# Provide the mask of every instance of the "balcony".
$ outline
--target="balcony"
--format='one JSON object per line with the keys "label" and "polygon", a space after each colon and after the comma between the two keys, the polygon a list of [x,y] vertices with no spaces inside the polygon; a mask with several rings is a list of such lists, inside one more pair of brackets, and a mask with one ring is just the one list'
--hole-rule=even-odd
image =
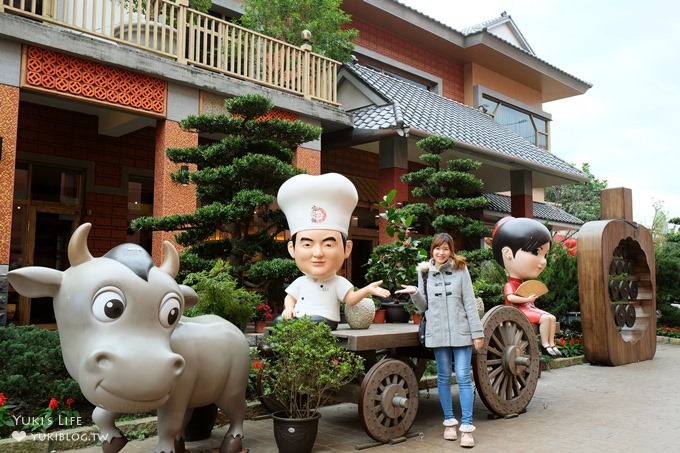
{"label": "balcony", "polygon": [[191,65],[297,95],[306,98],[337,106],[337,73],[339,62],[311,52],[306,46],[297,47],[189,8],[186,0],[1,0],[0,13],[16,14],[75,30],[89,35],[142,49],[176,61],[181,64]]}

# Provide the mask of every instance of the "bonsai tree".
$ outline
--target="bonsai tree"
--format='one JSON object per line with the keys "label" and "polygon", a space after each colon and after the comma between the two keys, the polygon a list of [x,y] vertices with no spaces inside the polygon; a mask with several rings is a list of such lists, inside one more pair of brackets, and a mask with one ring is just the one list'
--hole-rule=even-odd
{"label": "bonsai tree", "polygon": [[[487,236],[490,232],[483,222],[473,217],[472,213],[487,206],[488,201],[481,193],[483,182],[472,173],[481,166],[480,162],[469,159],[453,159],[443,162],[442,153],[455,148],[455,142],[447,137],[431,136],[417,142],[417,146],[424,151],[419,157],[427,164],[424,168],[403,175],[401,180],[409,184],[413,197],[428,201],[409,204],[398,211],[404,216],[413,216],[420,225],[431,225],[434,232],[447,232],[456,237],[464,237],[470,239]],[[475,242],[470,240],[471,246]]]}
{"label": "bonsai tree", "polygon": [[265,397],[270,397],[282,404],[287,418],[311,418],[333,393],[363,373],[363,358],[339,345],[332,333],[330,327],[324,323],[314,323],[307,317],[281,321],[273,327],[266,340],[273,350],[272,356],[263,359],[263,389]]}
{"label": "bonsai tree", "polygon": [[341,9],[342,0],[245,0],[244,5],[244,14],[241,18],[241,23],[246,27],[297,46],[305,44],[302,34],[302,30],[310,30],[312,37],[311,43],[313,52],[343,62],[348,62],[351,58],[351,53],[354,47],[352,42],[358,35],[358,30],[348,27],[351,17]]}
{"label": "bonsai tree", "polygon": [[196,171],[179,170],[170,176],[176,183],[195,184],[199,207],[194,213],[170,215],[161,217],[139,217],[130,224],[132,229],[176,231],[175,240],[185,248],[181,256],[183,274],[179,276],[180,280],[188,272],[198,272],[212,268],[218,258],[228,261],[239,286],[243,286],[248,269],[254,261],[287,257],[285,242],[274,240],[286,227],[285,217],[273,204],[278,189],[284,181],[301,172],[292,165],[293,153],[300,144],[319,137],[321,129],[302,122],[266,117],[274,109],[271,100],[259,95],[246,95],[229,99],[225,103],[227,114],[206,114],[191,116],[180,122],[183,128],[223,136],[219,141],[201,144],[197,147],[183,148],[171,148],[166,151],[168,158],[175,163],[194,164]]}

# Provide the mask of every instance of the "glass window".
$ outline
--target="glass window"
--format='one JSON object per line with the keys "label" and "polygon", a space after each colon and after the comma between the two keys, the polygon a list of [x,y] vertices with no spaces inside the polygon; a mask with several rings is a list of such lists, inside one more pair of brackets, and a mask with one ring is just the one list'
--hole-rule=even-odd
{"label": "glass window", "polygon": [[542,149],[548,149],[548,123],[547,119],[530,112],[518,108],[505,102],[494,99],[484,94],[479,108],[493,117],[495,121],[509,128],[519,135],[532,143]]}
{"label": "glass window", "polygon": [[17,163],[16,167],[14,185],[14,198],[17,200],[27,200],[29,197],[29,165],[26,163]]}
{"label": "glass window", "polygon": [[31,200],[37,201],[55,202],[66,205],[78,205],[81,201],[81,191],[83,175],[80,171],[71,170],[34,164],[32,167],[31,184]]}

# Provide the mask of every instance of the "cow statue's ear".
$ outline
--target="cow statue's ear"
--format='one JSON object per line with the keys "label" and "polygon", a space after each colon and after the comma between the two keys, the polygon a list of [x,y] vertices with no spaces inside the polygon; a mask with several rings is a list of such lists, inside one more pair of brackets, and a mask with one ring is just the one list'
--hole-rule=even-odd
{"label": "cow statue's ear", "polygon": [[181,291],[183,296],[185,305],[184,306],[185,311],[195,305],[198,301],[198,296],[194,289],[186,285],[179,285]]}
{"label": "cow statue's ear", "polygon": [[37,266],[28,266],[10,271],[7,275],[9,282],[16,291],[23,296],[32,298],[43,297],[54,297],[58,292],[62,282],[63,273],[61,271],[49,268]]}

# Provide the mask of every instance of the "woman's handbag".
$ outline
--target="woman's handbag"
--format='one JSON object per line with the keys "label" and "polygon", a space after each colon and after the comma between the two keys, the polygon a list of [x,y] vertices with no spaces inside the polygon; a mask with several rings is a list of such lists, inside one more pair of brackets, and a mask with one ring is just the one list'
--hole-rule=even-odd
{"label": "woman's handbag", "polygon": [[[418,335],[419,341],[422,347],[425,347],[426,323],[426,318],[425,313],[423,313],[420,321]],[[427,301],[427,280],[429,273],[428,271],[422,271],[421,274],[422,274],[424,293],[425,298]]]}
{"label": "woman's handbag", "polygon": [[424,347],[425,345],[426,322],[426,319],[425,314],[423,314],[420,321],[418,335],[420,344]]}

